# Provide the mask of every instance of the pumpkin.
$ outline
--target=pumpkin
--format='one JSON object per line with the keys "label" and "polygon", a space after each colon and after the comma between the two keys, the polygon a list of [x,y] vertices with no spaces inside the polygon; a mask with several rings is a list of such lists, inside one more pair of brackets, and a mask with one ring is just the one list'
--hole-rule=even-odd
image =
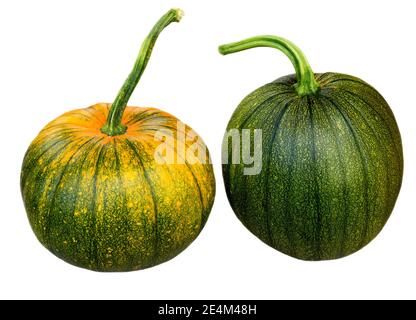
{"label": "pumpkin", "polygon": [[[128,271],[148,268],[173,258],[187,247],[200,233],[206,222],[213,204],[215,189],[214,175],[208,152],[200,157],[195,153],[193,158],[190,149],[205,150],[204,142],[193,130],[168,113],[154,108],[125,107],[146,66],[158,35],[169,24],[181,20],[181,10],[172,9],[160,19],[144,42],[134,68],[112,104],[100,103],[87,108],[70,111],[60,116],[48,124],[31,143],[24,158],[21,175],[21,190],[26,210],[32,229],[41,243],[55,255],[76,266],[98,271]],[[171,153],[175,158],[175,162],[166,161]],[[179,149],[187,149],[188,156]]]}
{"label": "pumpkin", "polygon": [[[352,76],[336,73],[314,73],[301,50],[288,40],[273,36],[260,36],[221,46],[219,50],[224,55],[256,47],[271,47],[280,50],[291,60],[296,72],[265,85],[248,95],[234,112],[228,124],[227,131],[236,130],[242,136],[244,129],[249,130],[251,139],[244,144],[229,134],[225,136],[223,147],[223,176],[229,201],[237,217],[251,232],[265,243],[283,253],[302,260],[326,260],[340,258],[356,252],[374,239],[382,229],[391,214],[400,190],[403,171],[403,157],[400,133],[393,114],[388,104],[374,88],[362,80]],[[236,156],[237,161],[229,161],[235,149],[251,152],[255,149],[254,129],[261,130],[260,144],[262,152],[258,174],[247,174],[242,152]]]}

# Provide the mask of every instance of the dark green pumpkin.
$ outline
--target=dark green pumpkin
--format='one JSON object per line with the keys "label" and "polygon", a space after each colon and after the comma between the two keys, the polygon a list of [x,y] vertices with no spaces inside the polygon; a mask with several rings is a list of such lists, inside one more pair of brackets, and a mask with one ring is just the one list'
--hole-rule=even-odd
{"label": "dark green pumpkin", "polygon": [[[344,257],[359,250],[377,236],[390,216],[400,190],[403,171],[403,159],[400,133],[393,114],[388,104],[376,90],[364,81],[352,76],[335,73],[314,74],[301,51],[289,41],[278,37],[265,36],[252,38],[220,47],[220,53],[227,54],[259,46],[272,47],[282,50],[291,60],[296,70],[296,75],[285,76],[256,90],[245,98],[234,112],[226,130],[262,129],[262,171],[256,175],[245,175],[243,170],[246,166],[241,159],[240,163],[223,164],[223,175],[228,198],[233,209],[239,219],[253,234],[272,247],[293,257],[305,260],[323,260]],[[226,158],[231,159],[232,140],[227,137],[224,152],[228,151]]]}
{"label": "dark green pumpkin", "polygon": [[[155,26],[145,41],[133,70],[127,79],[113,104],[100,103],[87,108],[70,111],[50,122],[39,134],[31,144],[24,158],[21,175],[21,190],[28,217],[33,230],[40,242],[55,255],[76,266],[99,271],[128,271],[148,268],[173,258],[187,247],[199,234],[207,221],[215,196],[215,179],[209,156],[191,159],[183,156],[178,147],[192,147],[196,142],[206,151],[204,143],[197,135],[191,140],[187,139],[188,134],[194,135],[192,129],[170,114],[154,108],[126,107],[128,100],[145,68],[158,35],[170,23],[180,21],[181,10],[170,10]],[[166,152],[172,151],[175,159],[173,164],[154,159],[162,143],[157,138],[157,132],[165,134],[167,147]]]}

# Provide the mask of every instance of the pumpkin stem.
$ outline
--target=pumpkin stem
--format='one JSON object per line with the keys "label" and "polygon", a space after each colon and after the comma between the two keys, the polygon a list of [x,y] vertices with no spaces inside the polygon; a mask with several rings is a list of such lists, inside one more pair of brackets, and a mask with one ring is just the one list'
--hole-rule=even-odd
{"label": "pumpkin stem", "polygon": [[316,93],[319,89],[319,85],[315,78],[314,74],[305,56],[299,48],[290,41],[280,37],[267,35],[249,38],[238,42],[223,45],[219,47],[219,52],[224,55],[241,51],[257,47],[269,47],[277,49],[283,52],[291,61],[296,71],[297,83],[295,86],[297,91],[300,96],[303,96]]}
{"label": "pumpkin stem", "polygon": [[183,15],[183,11],[180,9],[171,9],[163,16],[160,19],[155,25],[143,43],[135,63],[133,69],[125,81],[113,103],[109,111],[106,123],[101,129],[102,132],[110,136],[114,136],[124,134],[128,130],[126,126],[122,124],[122,117],[130,97],[138,83],[146,67],[149,60],[156,41],[161,32],[170,24],[173,22],[179,22]]}

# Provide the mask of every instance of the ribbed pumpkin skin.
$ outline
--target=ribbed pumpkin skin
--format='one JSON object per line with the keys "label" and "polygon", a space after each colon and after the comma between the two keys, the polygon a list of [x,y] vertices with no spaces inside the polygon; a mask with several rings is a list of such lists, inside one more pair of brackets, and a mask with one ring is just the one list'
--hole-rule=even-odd
{"label": "ribbed pumpkin skin", "polygon": [[[306,260],[323,260],[340,258],[355,252],[374,239],[384,226],[392,211],[401,186],[403,170],[403,160],[401,138],[393,113],[381,95],[369,85],[357,78],[342,74],[327,73],[315,75],[321,89],[317,94],[300,97],[294,89],[295,76],[286,76],[262,87],[247,96],[233,114],[227,129],[262,129],[263,156],[261,173],[257,175],[243,175],[244,164],[223,165],[223,172],[228,198],[237,216],[252,233],[272,247],[295,258]],[[230,139],[228,150],[232,150]]]}
{"label": "ribbed pumpkin skin", "polygon": [[[122,135],[111,137],[100,132],[108,116],[109,104],[98,104],[88,108],[71,111],[59,117],[47,125],[32,142],[24,158],[21,177],[21,189],[30,224],[41,243],[57,256],[76,266],[101,271],[128,271],[147,268],[171,259],[187,247],[198,235],[206,222],[213,203],[215,192],[215,181],[211,162],[191,164],[158,164],[154,158],[155,150],[161,143],[153,138],[157,130],[176,130],[178,119],[157,109],[127,107],[124,113],[122,123],[128,126],[127,132]],[[193,142],[187,142],[188,147]]]}

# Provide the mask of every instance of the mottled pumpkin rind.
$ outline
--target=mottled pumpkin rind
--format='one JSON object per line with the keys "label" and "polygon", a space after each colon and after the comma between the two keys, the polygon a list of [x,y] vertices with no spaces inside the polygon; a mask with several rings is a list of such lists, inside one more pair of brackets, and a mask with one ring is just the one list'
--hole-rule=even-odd
{"label": "mottled pumpkin rind", "polygon": [[[400,190],[403,172],[403,155],[400,133],[393,114],[387,103],[377,91],[362,80],[348,75],[334,73],[314,74],[321,88],[318,93],[300,97],[294,87],[296,80],[294,75],[283,77],[256,90],[243,100],[232,116],[227,129],[262,129],[263,156],[261,174],[251,176],[243,174],[244,164],[223,164],[223,175],[228,198],[236,215],[250,231],[268,245],[290,256],[305,260],[324,260],[340,258],[356,252],[377,236],[391,214]],[[231,153],[231,139],[227,147]]]}
{"label": "mottled pumpkin rind", "polygon": [[[215,179],[208,153],[206,163],[158,164],[154,158],[155,149],[161,144],[153,137],[158,130],[164,130],[168,135],[171,129],[176,135],[177,119],[169,114],[156,109],[127,107],[121,122],[128,127],[126,134],[112,137],[103,134],[99,129],[105,124],[110,104],[98,104],[87,108],[68,112],[49,123],[32,142],[24,158],[21,175],[21,190],[29,221],[39,241],[54,254],[66,261],[77,266],[98,271],[129,271],[147,268],[169,260],[185,249],[198,235],[207,221],[215,197]],[[197,142],[206,148],[200,136]],[[193,130],[186,125],[185,132]],[[181,157],[174,146],[175,155]],[[186,141],[188,147],[194,142]]]}

